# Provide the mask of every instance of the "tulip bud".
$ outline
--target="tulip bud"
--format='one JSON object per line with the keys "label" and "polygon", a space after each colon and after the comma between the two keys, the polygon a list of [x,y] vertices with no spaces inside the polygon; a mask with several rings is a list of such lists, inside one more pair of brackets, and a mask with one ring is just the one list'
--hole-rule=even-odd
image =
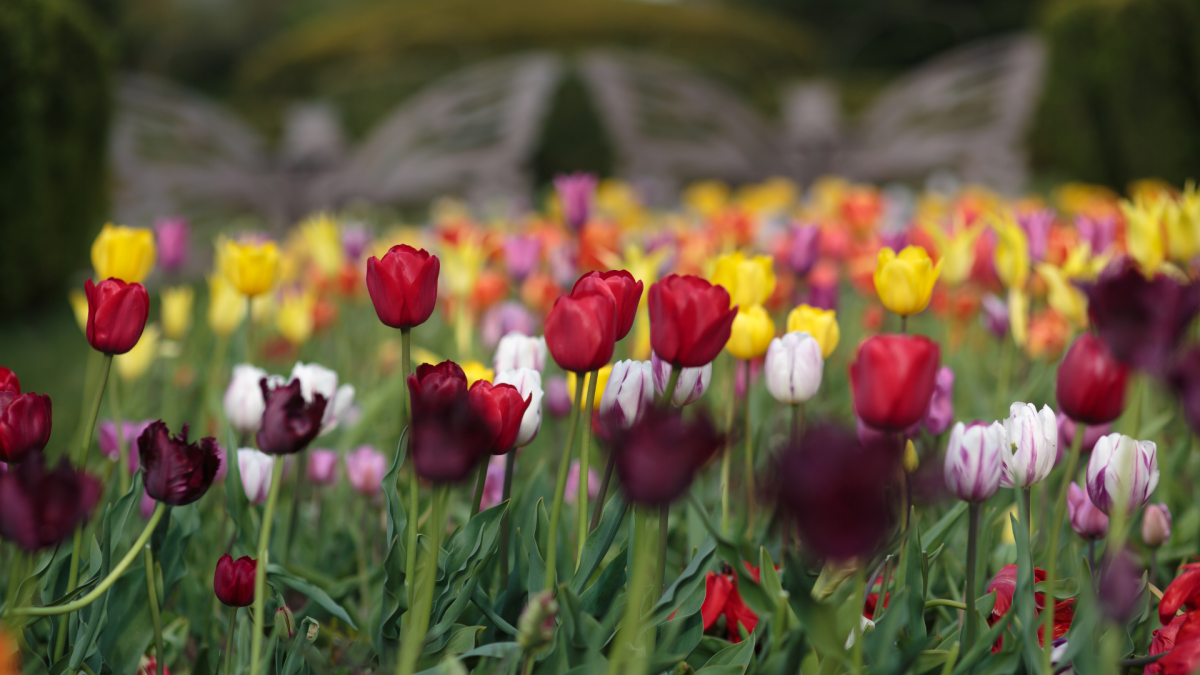
{"label": "tulip bud", "polygon": [[732,324],[730,337],[725,349],[736,358],[744,360],[752,360],[764,356],[775,334],[775,326],[769,315],[760,304],[746,308],[739,309]]}
{"label": "tulip bud", "polygon": [[180,434],[172,436],[165,423],[159,420],[150,424],[137,440],[139,459],[145,478],[145,491],[160,502],[174,506],[182,506],[195,502],[206,493],[214,480],[219,466],[215,438],[205,437],[194,443],[188,443],[188,424],[183,424]]}
{"label": "tulip bud", "polygon": [[257,561],[247,556],[234,560],[229,554],[225,554],[218,561],[214,578],[214,591],[218,599],[227,606],[234,607],[249,607],[253,602],[256,569]]}
{"label": "tulip bud", "polygon": [[321,436],[334,430],[353,404],[355,388],[347,383],[340,386],[337,372],[315,363],[305,364],[298,362],[294,365],[290,379],[300,382],[301,392],[306,402],[312,403],[316,394],[323,396],[327,403],[322,419]]}
{"label": "tulip bud", "polygon": [[98,276],[103,279],[116,278],[130,284],[141,283],[154,267],[156,252],[153,235],[148,229],[115,226],[110,223],[104,226],[94,242],[91,251],[92,262]]}
{"label": "tulip bud", "polygon": [[791,310],[787,318],[786,328],[788,332],[806,332],[816,339],[821,348],[822,357],[827,360],[835,349],[840,339],[840,331],[836,318],[836,312],[831,309],[822,309],[803,304]]}
{"label": "tulip bud", "polygon": [[[534,440],[539,432],[542,421],[542,402],[544,394],[541,385],[541,375],[539,371],[525,367],[500,372],[496,377],[495,383],[511,385],[516,388],[522,400],[529,400],[528,405],[521,420],[520,429],[514,442],[513,447],[524,447]],[[570,404],[568,399],[567,405],[568,409]]]}
{"label": "tulip bud", "polygon": [[815,395],[822,381],[824,361],[819,343],[809,333],[799,332],[789,332],[781,338],[773,338],[768,348],[764,367],[767,389],[778,402],[789,404],[805,403]]}
{"label": "tulip bud", "polygon": [[333,485],[337,479],[337,468],[339,457],[337,451],[325,449],[314,449],[308,453],[306,473],[308,479],[314,484],[326,486]]}
{"label": "tulip bud", "polygon": [[770,256],[762,255],[749,258],[739,251],[720,256],[716,261],[711,281],[715,285],[720,285],[728,291],[730,298],[730,307],[739,307],[743,310],[753,306],[764,304],[774,291],[776,279],[773,269],[773,261]]}
{"label": "tulip bud", "polygon": [[1146,507],[1143,517],[1141,531],[1144,544],[1152,548],[1156,548],[1164,544],[1170,538],[1172,519],[1169,509],[1165,503],[1151,504]]}
{"label": "tulip bud", "polygon": [[1117,499],[1124,494],[1128,500],[1126,507],[1130,513],[1144,505],[1158,484],[1159,476],[1156,454],[1156,444],[1152,441],[1139,441],[1118,433],[1113,433],[1101,438],[1094,447],[1087,469],[1087,489],[1092,502],[1103,512],[1110,515]]}
{"label": "tulip bud", "polygon": [[1128,367],[1115,360],[1100,338],[1091,333],[1084,333],[1075,340],[1060,363],[1057,373],[1056,394],[1060,409],[1073,420],[1091,425],[1110,423],[1119,417],[1124,409]]}
{"label": "tulip bud", "polygon": [[874,277],[875,289],[881,301],[888,310],[901,316],[907,316],[918,313],[925,309],[929,302],[942,265],[942,259],[935,266],[924,248],[917,246],[908,246],[897,255],[893,249],[885,247],[879,251]]}
{"label": "tulip bud", "polygon": [[[712,363],[699,367],[679,369],[676,387],[671,403],[677,407],[683,407],[697,401],[705,393],[711,382],[712,372]],[[669,381],[672,368],[671,364],[659,358],[657,354],[652,351],[651,362],[655,391],[660,396],[664,395]]]}
{"label": "tulip bud", "polygon": [[293,612],[285,605],[278,608],[275,615],[275,625],[279,631],[279,636],[284,640],[290,640],[295,634],[295,620]]}
{"label": "tulip bud", "polygon": [[654,390],[651,362],[626,360],[614,364],[599,404],[599,411],[601,419],[608,423],[619,425],[622,429],[627,429],[639,419],[644,410],[653,404]]}
{"label": "tulip bud", "polygon": [[1003,455],[1008,441],[1004,426],[998,422],[994,422],[989,426],[979,422],[967,426],[960,422],[952,428],[946,452],[944,475],[946,486],[955,496],[964,501],[979,503],[987,500],[998,491],[1004,466]]}
{"label": "tulip bud", "polygon": [[230,282],[241,294],[252,298],[263,294],[270,290],[275,283],[280,257],[277,245],[272,241],[261,242],[247,241],[243,243],[227,239],[220,253],[221,261],[221,269]]}
{"label": "tulip bud", "polygon": [[1058,434],[1056,416],[1046,405],[1039,413],[1033,404],[1017,402],[1010,405],[1010,415],[1004,422],[1008,443],[1004,453],[1005,471],[1001,479],[1001,486],[1006,487],[1020,486],[1028,487],[1045,479],[1053,468],[1057,453]]}
{"label": "tulip bud", "polygon": [[559,366],[565,370],[580,373],[602,368],[611,359],[616,338],[617,322],[617,304],[611,289],[600,279],[585,277],[580,279],[569,295],[562,295],[556,301],[545,322],[545,338],[549,352]]}
{"label": "tulip bud", "polygon": [[251,504],[262,504],[267,498],[273,478],[274,457],[251,448],[242,448],[237,451],[239,471],[243,487],[247,498]]}
{"label": "tulip bud", "polygon": [[85,281],[85,291],[88,301],[88,319],[86,333],[89,344],[96,350],[111,355],[124,354],[136,345],[144,329],[149,311],[149,297],[144,287],[137,283],[128,284],[116,278],[109,278],[95,285],[90,278]]}
{"label": "tulip bud", "polygon": [[43,451],[48,442],[52,427],[52,406],[49,396],[30,393],[21,394],[17,383],[18,391],[0,390],[0,461],[8,463],[19,463],[32,453]]}
{"label": "tulip bud", "polygon": [[552,591],[541,591],[531,597],[519,617],[517,642],[524,651],[531,652],[538,650],[550,642],[554,637],[556,625],[556,619],[559,608]]}
{"label": "tulip bud", "polygon": [[1108,529],[1108,517],[1091,502],[1086,491],[1072,482],[1068,488],[1067,502],[1071,527],[1082,538],[1090,540],[1097,540],[1106,536]]}
{"label": "tulip bud", "polygon": [[387,471],[387,460],[384,455],[368,445],[363,445],[348,454],[346,458],[347,479],[353,489],[363,496],[371,497],[381,492],[383,479]]}
{"label": "tulip bud", "polygon": [[493,360],[493,368],[496,373],[502,373],[520,368],[527,368],[541,373],[544,369],[547,352],[546,341],[544,337],[530,337],[517,332],[510,332],[500,339]]}
{"label": "tulip bud", "polygon": [[856,414],[867,424],[879,430],[902,431],[920,421],[927,411],[935,388],[940,356],[939,345],[922,336],[912,335],[876,335],[865,340],[860,344],[856,358],[849,368]]}
{"label": "tulip bud", "polygon": [[911,439],[907,439],[905,445],[902,462],[902,466],[905,472],[910,475],[914,473],[919,467],[920,460],[913,443]]}

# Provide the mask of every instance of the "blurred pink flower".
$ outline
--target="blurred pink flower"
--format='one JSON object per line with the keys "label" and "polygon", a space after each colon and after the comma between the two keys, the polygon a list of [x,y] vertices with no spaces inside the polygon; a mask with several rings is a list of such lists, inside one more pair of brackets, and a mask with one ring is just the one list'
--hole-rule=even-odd
{"label": "blurred pink flower", "polygon": [[[574,504],[577,499],[580,476],[580,469],[579,460],[574,460],[570,467],[567,479],[565,491],[565,499],[567,503]],[[588,491],[589,499],[594,499],[598,493],[600,480],[598,474],[594,469],[589,467],[588,474]]]}
{"label": "blurred pink flower", "polygon": [[139,504],[139,513],[144,520],[148,520],[153,513],[158,502],[146,492],[144,492]]}
{"label": "blurred pink flower", "polygon": [[348,454],[346,458],[347,478],[353,489],[365,496],[373,496],[381,491],[383,478],[387,470],[387,464],[386,457],[369,445],[363,445]]}
{"label": "blurred pink flower", "polygon": [[577,230],[583,227],[589,219],[595,190],[598,183],[596,176],[581,172],[570,174],[560,174],[554,178],[554,185],[560,201],[564,218],[569,226]]}
{"label": "blurred pink flower", "polygon": [[548,412],[557,417],[565,416],[571,410],[571,397],[567,387],[566,379],[562,376],[552,376],[546,382],[544,404]]}
{"label": "blurred pink flower", "polygon": [[[138,468],[138,462],[137,439],[154,420],[147,419],[139,422],[123,421],[121,425],[123,439],[128,455],[130,472],[134,473]],[[103,420],[99,425],[97,440],[100,451],[109,459],[113,461],[119,461],[119,455],[117,427],[112,420]]]}
{"label": "blurred pink flower", "polygon": [[503,246],[505,263],[511,276],[520,281],[536,269],[540,261],[541,251],[541,242],[536,236],[514,235],[505,239]]}
{"label": "blurred pink flower", "polygon": [[307,478],[316,485],[333,485],[337,479],[337,467],[339,459],[339,455],[336,451],[327,449],[316,449],[309,452],[307,467]]}
{"label": "blurred pink flower", "polygon": [[503,337],[511,332],[516,332],[526,335],[534,335],[536,321],[532,313],[519,302],[510,300],[498,304],[488,309],[483,315],[480,325],[480,332],[483,345],[489,350],[494,349]]}
{"label": "blurred pink flower", "polygon": [[499,504],[503,496],[503,484],[505,469],[506,455],[497,455],[490,458],[488,465],[481,505],[481,510],[485,510]]}
{"label": "blurred pink flower", "polygon": [[168,218],[158,221],[155,225],[158,259],[159,266],[166,272],[177,272],[186,265],[188,259],[190,246],[190,226],[184,218]]}

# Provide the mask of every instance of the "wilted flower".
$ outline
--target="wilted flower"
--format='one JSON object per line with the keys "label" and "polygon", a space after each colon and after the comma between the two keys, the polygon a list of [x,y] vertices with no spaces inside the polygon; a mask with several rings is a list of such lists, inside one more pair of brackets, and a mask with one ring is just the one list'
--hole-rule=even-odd
{"label": "wilted flower", "polygon": [[496,373],[502,373],[519,368],[527,368],[532,369],[540,373],[544,370],[547,352],[546,341],[544,337],[531,337],[519,332],[510,332],[500,339],[493,361],[493,368]]}
{"label": "wilted flower", "polygon": [[239,472],[245,494],[251,504],[262,504],[267,498],[273,478],[273,472],[275,457],[251,448],[242,448],[237,451],[237,456]]}
{"label": "wilted flower", "polygon": [[1008,439],[1003,425],[995,421],[989,426],[981,422],[972,423],[969,427],[960,422],[952,428],[946,452],[944,475],[946,486],[959,499],[969,502],[984,502],[998,491],[1004,466],[1003,458]]}
{"label": "wilted flower", "polygon": [[205,437],[194,443],[188,443],[188,424],[183,424],[180,434],[172,437],[165,423],[159,420],[150,424],[138,438],[139,461],[145,476],[145,491],[157,501],[173,506],[180,506],[193,503],[206,493],[214,480],[219,466],[216,440],[211,437]]}
{"label": "wilted flower", "polygon": [[820,343],[806,332],[789,332],[781,338],[774,338],[769,345],[764,366],[767,389],[778,402],[789,404],[805,403],[815,395],[820,386],[823,374],[824,362]]}
{"label": "wilted flower", "polygon": [[1097,540],[1106,536],[1108,529],[1108,517],[1096,507],[1089,498],[1086,491],[1072,482],[1068,487],[1067,503],[1071,527],[1077,534],[1085,539]]}
{"label": "wilted flower", "polygon": [[1158,484],[1159,476],[1156,454],[1156,444],[1152,441],[1141,441],[1114,432],[1098,440],[1094,448],[1087,469],[1087,489],[1092,502],[1103,512],[1111,515],[1115,502],[1124,494],[1128,500],[1127,509],[1131,513],[1145,504]]}
{"label": "wilted flower", "polygon": [[1010,406],[1010,415],[1004,422],[1008,443],[1004,453],[1005,471],[1000,481],[1003,487],[1028,487],[1045,479],[1053,468],[1057,454],[1058,434],[1055,414],[1045,405],[1039,413],[1033,404],[1016,402]]}
{"label": "wilted flower", "polygon": [[[680,373],[677,379],[676,388],[671,403],[678,407],[686,406],[698,400],[706,391],[711,383],[712,371],[712,363],[699,367],[678,369]],[[666,389],[669,382],[672,366],[658,357],[657,353],[651,352],[651,365],[655,390],[659,396],[665,395]]]}
{"label": "wilted flower", "polygon": [[387,460],[384,455],[368,445],[363,445],[348,454],[346,460],[347,479],[353,489],[364,496],[370,497],[379,493],[382,489],[383,478],[387,471]]}

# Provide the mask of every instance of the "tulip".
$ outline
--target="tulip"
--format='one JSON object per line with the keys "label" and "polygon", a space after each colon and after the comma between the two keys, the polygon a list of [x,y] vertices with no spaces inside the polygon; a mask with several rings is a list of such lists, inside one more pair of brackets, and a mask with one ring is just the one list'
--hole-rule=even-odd
{"label": "tulip", "polygon": [[468,397],[471,413],[487,430],[490,441],[483,450],[494,455],[504,455],[512,449],[521,429],[524,415],[531,402],[532,396],[523,396],[515,386],[507,384],[493,384],[485,380],[480,380],[472,384],[468,392]]}
{"label": "tulip", "polygon": [[[481,510],[486,510],[499,504],[503,499],[506,457],[502,456],[493,456],[488,462],[485,481],[481,503]],[[569,499],[570,492],[567,493]]]}
{"label": "tulip", "polygon": [[908,246],[897,255],[894,250],[885,247],[879,251],[874,277],[875,289],[883,305],[890,311],[903,317],[921,312],[928,305],[942,265],[941,259],[935,266],[924,248],[917,246]]}
{"label": "tulip", "polygon": [[944,477],[947,488],[960,500],[973,503],[981,503],[995,495],[999,488],[1004,466],[1003,455],[1008,441],[1004,426],[998,422],[994,422],[989,426],[979,421],[968,426],[959,421],[952,429],[947,447],[944,468]]}
{"label": "tulip", "polygon": [[712,362],[729,341],[737,310],[730,307],[729,294],[725,289],[694,276],[681,276],[673,274],[650,286],[648,297],[652,350],[663,360],[678,368],[700,367]]}
{"label": "tulip", "polygon": [[299,225],[298,229],[304,241],[310,259],[318,270],[327,277],[334,277],[341,269],[345,260],[338,224],[328,214],[320,213],[309,218]]}
{"label": "tulip", "polygon": [[235,561],[229,554],[224,554],[217,563],[214,579],[214,593],[221,602],[227,606],[237,608],[250,606],[253,601],[257,561],[247,556],[243,556]]}
{"label": "tulip", "polygon": [[576,230],[580,229],[588,222],[598,178],[591,174],[578,172],[571,174],[559,174],[554,179],[554,185],[563,212],[563,216],[569,226]]}
{"label": "tulip", "polygon": [[520,282],[536,270],[541,257],[542,247],[541,240],[534,236],[515,235],[505,238],[503,245],[505,263],[510,275]]}
{"label": "tulip", "polygon": [[1039,263],[1034,267],[1048,288],[1047,301],[1050,307],[1077,326],[1087,326],[1087,301],[1086,296],[1079,288],[1075,286],[1062,268],[1044,263]]}
{"label": "tulip", "polygon": [[[121,438],[117,437],[118,427],[112,420],[105,420],[99,424],[97,439],[98,448],[110,461],[119,461],[119,442],[133,445],[150,424],[155,420],[148,419],[138,422],[122,421],[120,426]],[[131,455],[129,470],[131,474],[137,471],[138,464],[136,455]]]}
{"label": "tulip", "polygon": [[774,338],[767,349],[765,362],[766,388],[778,402],[789,404],[799,404],[807,401],[815,395],[821,384],[824,364],[819,343],[809,333],[799,332],[789,332],[781,338]]}
{"label": "tulip", "polygon": [[[465,397],[439,407],[427,408],[416,406],[417,400],[414,396],[414,411],[412,444],[410,449],[414,469],[420,478],[439,484],[462,482],[478,464],[480,459],[495,443],[495,435],[473,414]],[[410,375],[410,391],[415,386]]]}
{"label": "tulip", "polygon": [[283,293],[275,318],[276,327],[279,332],[288,342],[297,347],[307,342],[311,337],[315,327],[314,310],[316,303],[315,295],[307,291],[288,291]]}
{"label": "tulip", "polygon": [[612,356],[616,337],[617,321],[617,305],[613,294],[605,282],[592,277],[583,277],[569,295],[563,295],[558,298],[545,322],[545,338],[549,352],[559,366],[565,370],[580,373],[596,370],[607,364]]}
{"label": "tulip", "polygon": [[45,457],[41,452],[32,454],[25,462],[11,466],[0,474],[0,536],[13,542],[28,552],[33,552],[58,545],[69,537],[78,526],[85,522],[88,514],[101,497],[101,482],[82,471],[75,470],[64,456],[53,471],[45,470]]}
{"label": "tulip", "polygon": [[[1058,430],[1058,449],[1055,466],[1062,461],[1065,452],[1069,450],[1073,442],[1077,427],[1076,422],[1061,411],[1056,414]],[[1111,423],[1086,426],[1081,446],[1081,453],[1085,454],[1091,452],[1096,442],[1103,436],[1111,432]]]}
{"label": "tulip", "polygon": [[602,272],[593,272],[583,275],[576,283],[572,292],[583,284],[585,279],[595,279],[603,282],[612,293],[616,304],[616,323],[617,329],[616,340],[620,341],[629,333],[633,326],[643,292],[643,282],[635,280],[631,273],[625,270],[617,270]]}
{"label": "tulip", "polygon": [[969,227],[958,227],[956,232],[952,235],[939,225],[930,223],[924,226],[921,230],[933,238],[943,266],[939,278],[948,285],[957,286],[968,280],[975,264],[975,253],[976,243],[983,230],[982,223]]}
{"label": "tulip", "polygon": [[1111,515],[1114,503],[1123,496],[1128,499],[1127,509],[1131,513],[1145,504],[1158,484],[1159,476],[1156,454],[1156,444],[1152,441],[1139,441],[1117,432],[1103,437],[1096,443],[1087,467],[1087,489],[1092,502],[1104,513]]}
{"label": "tulip", "polygon": [[219,337],[229,337],[238,327],[245,317],[248,310],[248,303],[246,297],[239,293],[233,285],[221,275],[209,276],[209,301],[207,313],[208,324],[213,333]]}
{"label": "tulip", "polygon": [[1056,388],[1057,399],[1061,410],[1071,419],[1090,425],[1110,423],[1119,417],[1124,409],[1128,367],[1114,359],[1102,339],[1091,333],[1084,333],[1078,337],[1068,350],[1058,368]]}
{"label": "tulip", "polygon": [[259,381],[265,403],[261,426],[255,436],[260,450],[269,454],[291,454],[303,450],[321,431],[321,425],[328,400],[321,393],[314,393],[311,400],[306,400],[301,391],[302,385],[298,380],[293,380],[287,384],[270,387],[266,381]]}
{"label": "tulip", "polygon": [[1053,210],[1047,209],[1040,209],[1030,212],[1018,213],[1015,219],[1018,226],[1025,232],[1028,242],[1029,256],[1035,260],[1042,260],[1046,258],[1050,229],[1054,222],[1055,214]]}
{"label": "tulip", "polygon": [[[996,593],[996,600],[988,619],[989,626],[993,625],[1002,618],[1012,607],[1017,585],[1017,565],[1009,564],[1002,568],[985,589],[985,594]],[[1060,601],[1054,603],[1052,621],[1051,641],[1068,633],[1074,617],[1073,606],[1076,600],[1072,598]],[[1044,593],[1035,593],[1035,615],[1040,615],[1046,604]],[[1035,567],[1033,576],[1035,584],[1047,581],[1047,571]],[[1036,627],[1038,631],[1038,643],[1044,645],[1044,631],[1040,630],[1041,619],[1037,619]],[[993,652],[998,652],[1002,645],[1003,637],[997,639]]]}
{"label": "tulip", "polygon": [[983,326],[998,339],[1003,339],[1009,332],[1009,316],[1008,305],[1002,298],[990,293],[984,296],[982,300],[982,311],[980,315],[980,321]]}
{"label": "tulip", "polygon": [[16,394],[20,394],[21,390],[18,377],[9,369],[0,366],[0,391],[10,391]]}
{"label": "tulip", "polygon": [[771,296],[775,288],[776,282],[772,257],[763,255],[748,258],[740,252],[735,252],[718,257],[716,261],[711,282],[724,288],[730,295],[730,307],[740,307],[744,309],[752,306],[764,304]]}
{"label": "tulip", "polygon": [[546,410],[556,417],[566,416],[570,411],[572,404],[572,396],[569,390],[566,378],[559,376],[553,376],[547,380],[545,394]]}
{"label": "tulip", "polygon": [[[528,399],[529,403],[521,420],[520,429],[514,442],[514,447],[524,447],[534,440],[539,432],[542,421],[542,407],[543,391],[541,385],[541,374],[536,370],[528,368],[520,368],[503,371],[498,375],[494,383],[511,385],[516,388],[522,400]],[[568,399],[568,408],[570,404]]]}
{"label": "tulip", "polygon": [[[675,391],[671,403],[677,407],[682,407],[690,404],[700,399],[707,390],[711,382],[712,374],[712,363],[700,367],[684,368],[680,369]],[[671,365],[658,357],[657,353],[651,352],[651,365],[655,390],[659,396],[665,395],[666,390],[672,369]]]}
{"label": "tulip", "polygon": [[473,385],[476,381],[482,381],[491,382],[495,376],[495,371],[478,361],[470,360],[460,364],[469,385]]}
{"label": "tulip", "polygon": [[1024,232],[1011,217],[997,221],[993,225],[997,238],[995,253],[995,271],[1006,288],[1013,289],[1023,289],[1028,278],[1030,266],[1028,239]]}
{"label": "tulip", "polygon": [[839,344],[840,334],[835,311],[831,309],[821,309],[803,304],[793,309],[788,315],[786,326],[787,332],[805,332],[812,336],[817,341],[821,348],[822,357],[827,360]]}
{"label": "tulip", "polygon": [[1163,545],[1170,538],[1172,522],[1172,517],[1169,509],[1165,503],[1147,505],[1143,515],[1141,531],[1143,541],[1148,547],[1157,548]]}
{"label": "tulip", "polygon": [[599,413],[602,420],[626,429],[633,425],[647,408],[653,404],[654,388],[651,362],[626,360],[614,364],[599,405]]}
{"label": "tulip", "polygon": [[1068,487],[1067,504],[1071,527],[1081,537],[1088,540],[1097,540],[1106,536],[1109,524],[1108,517],[1094,505],[1088,496],[1086,491],[1072,482]]}
{"label": "tulip", "polygon": [[148,229],[115,226],[110,223],[105,225],[93,244],[91,251],[93,267],[101,279],[116,278],[128,284],[138,284],[143,281],[153,268],[156,255],[154,237]]}
{"label": "tulip", "polygon": [[261,425],[265,402],[259,382],[266,379],[271,388],[286,383],[281,376],[269,375],[266,371],[249,364],[240,364],[233,367],[232,378],[222,400],[227,420],[234,429],[244,434],[258,431]]}
{"label": "tulip", "polygon": [[[483,345],[488,349],[494,349],[502,342],[502,338],[512,334],[524,337],[535,330],[536,321],[532,313],[519,302],[510,300],[498,304],[488,309],[483,315],[480,325],[480,333]],[[543,347],[543,362],[545,348]]]}
{"label": "tulip", "polygon": [[432,314],[436,302],[440,260],[423,249],[418,250],[404,244],[391,247],[381,260],[373,256],[367,260],[366,284],[377,314],[381,322],[392,328],[407,329],[423,324]]}
{"label": "tulip", "polygon": [[260,242],[247,241],[242,243],[227,239],[221,252],[221,269],[232,285],[242,294],[251,298],[264,294],[272,288],[277,278],[280,256],[277,245],[272,241]]}
{"label": "tulip", "polygon": [[775,334],[775,326],[769,315],[762,306],[757,305],[747,308],[739,309],[732,324],[730,338],[725,348],[736,358],[744,360],[752,360],[764,356]]}
{"label": "tulip", "polygon": [[948,366],[942,366],[937,373],[934,391],[922,422],[928,432],[936,436],[946,431],[952,425],[954,416],[953,391],[955,379],[954,371]]}
{"label": "tulip", "polygon": [[[707,631],[713,627],[721,616],[725,616],[727,636],[731,643],[738,643],[742,641],[741,630],[745,630],[747,635],[753,632],[759,621],[758,615],[744,603],[738,588],[738,577],[726,565],[721,573],[710,571],[706,574],[706,588],[701,610],[703,630]],[[742,562],[749,570],[752,577],[757,581],[759,577],[759,569]]]}
{"label": "tulip", "polygon": [[1162,233],[1162,222],[1167,200],[1157,199],[1149,203],[1140,200],[1135,204],[1124,200],[1119,203],[1126,222],[1126,246],[1130,255],[1146,273],[1153,273],[1160,267],[1165,258],[1165,250]]}
{"label": "tulip", "polygon": [[1143,591],[1143,570],[1135,564],[1127,551],[1122,550],[1114,554],[1106,551],[1105,559],[1096,576],[1098,604],[1104,617],[1115,624],[1126,624],[1139,610],[1139,604],[1143,606],[1147,603],[1141,599]]}
{"label": "tulip", "polygon": [[940,346],[922,336],[898,335],[876,335],[861,342],[855,361],[850,366],[851,385],[856,413],[866,424],[884,431],[902,431],[921,420],[927,411],[935,388],[940,356]]}
{"label": "tulip", "polygon": [[546,341],[544,337],[533,338],[518,332],[510,332],[500,339],[493,360],[493,368],[496,373],[502,373],[520,368],[526,368],[534,370],[540,373],[544,370],[547,351]]}
{"label": "tulip", "polygon": [[353,404],[355,388],[348,384],[339,385],[339,379],[336,372],[315,363],[305,364],[298,362],[293,367],[290,380],[300,381],[302,395],[308,403],[314,402],[316,394],[320,394],[327,402],[322,422],[321,434],[325,434],[335,429]]}
{"label": "tulip", "polygon": [[136,345],[145,326],[149,311],[149,297],[144,287],[137,283],[129,283],[113,278],[109,278],[96,285],[89,279],[84,283],[88,302],[88,317],[86,333],[89,344],[96,350],[109,355],[124,354]]}
{"label": "tulip", "polygon": [[467,398],[468,382],[462,368],[452,361],[445,361],[437,365],[421,364],[408,378],[408,386],[412,403],[413,417],[415,419],[422,414],[465,403]]}
{"label": "tulip", "polygon": [[206,493],[215,478],[219,463],[216,451],[216,440],[210,437],[201,438],[198,443],[188,443],[188,425],[184,423],[179,435],[171,436],[166,424],[160,420],[152,423],[137,439],[140,464],[144,473],[146,492],[157,501],[174,506],[186,505],[194,502]]}
{"label": "tulip", "polygon": [[124,382],[133,382],[141,378],[157,358],[159,351],[159,340],[160,330],[154,323],[145,328],[136,345],[126,353],[118,355],[114,358],[117,373]]}
{"label": "tulip", "polygon": [[1081,213],[1075,216],[1075,228],[1082,242],[1089,244],[1092,251],[1099,253],[1108,249],[1115,239],[1117,222],[1114,215],[1104,215],[1096,217]]}
{"label": "tulip", "polygon": [[840,289],[836,276],[814,279],[815,272],[808,277],[810,279],[806,303],[813,308],[830,311],[836,311],[840,297]]}
{"label": "tulip", "polygon": [[1010,415],[1004,422],[1008,440],[1004,455],[1005,469],[1001,482],[1003,487],[1028,487],[1045,479],[1053,469],[1058,449],[1058,430],[1054,413],[1045,405],[1039,413],[1033,404],[1016,402],[1010,405]]}
{"label": "tulip", "polygon": [[646,506],[659,506],[668,504],[684,494],[690,485],[697,470],[723,447],[724,439],[717,431],[706,413],[702,411],[686,420],[677,413],[651,406],[642,417],[628,429],[615,432],[611,451],[614,456],[614,465],[626,495],[633,503]]}
{"label": "tulip", "polygon": [[251,448],[242,448],[237,451],[237,457],[240,476],[245,494],[250,503],[255,505],[262,504],[267,499],[272,483],[275,457]]}
{"label": "tulip", "polygon": [[339,453],[333,450],[323,449],[313,449],[308,455],[306,471],[307,478],[316,485],[328,486],[337,483],[337,470],[339,459]]}
{"label": "tulip", "polygon": [[817,261],[820,251],[820,227],[815,225],[792,225],[792,240],[787,252],[787,265],[796,276],[801,277],[807,275]]}
{"label": "tulip", "polygon": [[52,408],[50,398],[44,394],[22,393],[6,390],[0,390],[0,461],[8,463],[19,463],[26,459],[30,454],[42,451],[48,442],[52,426]]}
{"label": "tulip", "polygon": [[178,272],[187,264],[190,246],[190,226],[184,218],[168,218],[157,221],[154,227],[159,255],[159,264],[165,272]]}
{"label": "tulip", "polygon": [[161,298],[162,304],[161,311],[164,333],[167,338],[173,340],[180,340],[185,336],[191,325],[194,295],[194,290],[189,286],[172,287],[163,289]]}
{"label": "tulip", "polygon": [[1185,419],[1193,432],[1200,433],[1200,348],[1193,347],[1186,350],[1171,368],[1168,379],[1173,389],[1179,398],[1182,411]]}
{"label": "tulip", "polygon": [[348,454],[346,460],[347,479],[353,489],[363,496],[371,497],[381,492],[383,478],[387,471],[387,459],[384,455],[368,445],[363,445]]}
{"label": "tulip", "polygon": [[77,288],[72,288],[68,294],[68,299],[70,304],[78,326],[86,335],[88,315],[88,303],[86,294]]}

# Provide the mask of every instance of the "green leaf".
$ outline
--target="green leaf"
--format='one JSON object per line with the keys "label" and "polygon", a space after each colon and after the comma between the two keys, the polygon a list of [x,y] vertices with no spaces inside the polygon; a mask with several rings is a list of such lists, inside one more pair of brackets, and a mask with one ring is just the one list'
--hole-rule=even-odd
{"label": "green leaf", "polygon": [[926,636],[926,629],[924,617],[924,607],[926,599],[926,584],[927,570],[925,566],[924,550],[922,547],[919,526],[914,518],[910,523],[910,531],[905,554],[907,565],[905,577],[905,590],[909,591],[907,596],[908,604],[908,634],[913,640],[923,642]]}
{"label": "green leaf", "polygon": [[267,575],[269,580],[283,585],[306,596],[332,615],[343,621],[353,629],[357,630],[357,626],[345,609],[331,598],[325,591],[290,573],[277,564],[272,563],[267,565]]}
{"label": "green leaf", "polygon": [[754,654],[755,637],[752,633],[749,638],[725,648],[713,655],[705,665],[696,673],[713,673],[707,669],[714,666],[736,666],[740,668],[739,673],[744,672]]}
{"label": "green leaf", "polygon": [[[149,609],[143,556],[138,555],[134,562],[106,594],[107,619],[97,640],[97,647],[106,666],[114,673],[135,673],[141,657],[153,638],[153,629]],[[135,474],[130,490],[113,506],[111,534],[107,531],[101,545],[102,550],[107,546],[113,559],[123,557],[127,551],[118,549],[121,542],[133,540],[145,525],[131,516],[144,494],[142,471]],[[173,518],[163,518],[159,525],[170,528]]]}
{"label": "green leaf", "polygon": [[570,583],[571,590],[577,594],[582,593],[587,582],[592,576],[607,554],[620,529],[629,502],[622,494],[618,494],[606,504],[599,525],[586,539],[579,565]]}
{"label": "green leaf", "polygon": [[601,573],[597,581],[589,587],[581,596],[582,611],[597,618],[602,618],[607,615],[615,598],[626,579],[626,567],[628,559],[628,542],[624,542],[616,555]]}
{"label": "green leaf", "polygon": [[[711,567],[716,546],[713,540],[710,536],[704,542],[693,557],[690,563],[680,575],[667,589],[644,621],[647,625],[656,625],[662,623],[673,613],[680,609],[683,602],[693,597],[699,588],[702,594],[706,583],[706,573]],[[678,619],[685,615],[676,614]],[[691,613],[699,610],[698,606]]]}
{"label": "green leaf", "polygon": [[927,550],[936,549],[943,544],[949,534],[962,516],[968,512],[968,504],[964,502],[959,502],[948,511],[942,518],[925,532],[923,539]]}
{"label": "green leaf", "polygon": [[403,450],[408,428],[404,428],[401,434],[391,465],[382,482],[382,492],[385,500],[386,538],[387,550],[382,567],[383,579],[381,598],[378,611],[373,619],[371,637],[376,654],[382,660],[386,658],[386,653],[398,645],[400,634],[399,627],[400,617],[408,609],[405,585],[406,563],[405,538],[407,530],[407,516],[396,486],[399,474],[406,454]]}

